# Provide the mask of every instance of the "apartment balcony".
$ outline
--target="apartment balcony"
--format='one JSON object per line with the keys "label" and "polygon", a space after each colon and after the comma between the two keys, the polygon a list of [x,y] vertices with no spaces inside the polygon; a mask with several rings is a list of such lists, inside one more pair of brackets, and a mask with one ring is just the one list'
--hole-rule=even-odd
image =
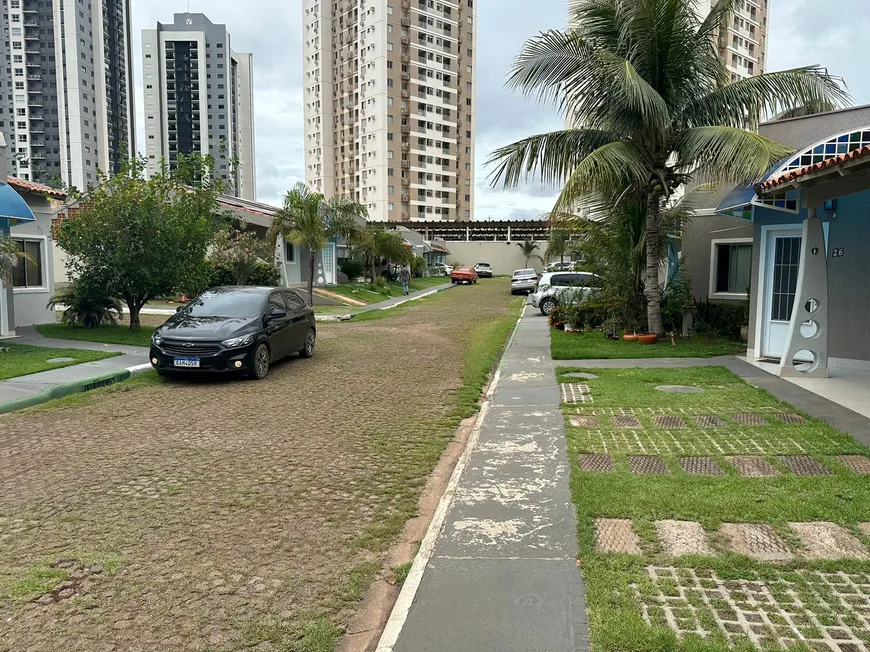
{"label": "apartment balcony", "polygon": [[401,26],[404,27],[410,27],[411,23],[410,18],[404,17],[402,18],[401,19]]}
{"label": "apartment balcony", "polygon": [[31,141],[31,147],[38,147],[43,148],[46,146],[45,142],[39,141]]}
{"label": "apartment balcony", "polygon": [[25,65],[26,65],[27,68],[41,68],[41,64],[36,62],[27,61]]}
{"label": "apartment balcony", "polygon": [[410,199],[410,196],[407,194],[402,194],[401,197],[401,202],[404,203],[409,203]]}
{"label": "apartment balcony", "polygon": [[45,154],[36,152],[33,152],[30,157],[33,160],[45,160],[46,158]]}
{"label": "apartment balcony", "polygon": [[401,185],[404,187],[409,187],[410,185],[410,180],[407,178],[402,178],[401,181]]}
{"label": "apartment balcony", "polygon": [[410,143],[408,142],[402,142],[401,147],[402,151],[410,151]]}
{"label": "apartment balcony", "polygon": [[25,41],[39,41],[40,39],[39,35],[37,34],[29,34],[25,33],[24,38]]}
{"label": "apartment balcony", "polygon": [[402,169],[410,169],[410,161],[404,160],[402,162],[401,160],[401,165]]}
{"label": "apartment balcony", "polygon": [[409,11],[411,7],[410,4],[410,0],[402,0],[401,5],[401,9],[404,11]]}
{"label": "apartment balcony", "polygon": [[408,125],[402,125],[401,128],[401,133],[406,134],[410,134],[410,126]]}
{"label": "apartment balcony", "polygon": [[28,102],[28,107],[31,108],[43,108],[43,106],[41,102],[35,101],[35,99],[33,99]]}
{"label": "apartment balcony", "polygon": [[409,64],[410,62],[410,56],[407,54],[402,54],[401,57],[401,62],[405,64]]}

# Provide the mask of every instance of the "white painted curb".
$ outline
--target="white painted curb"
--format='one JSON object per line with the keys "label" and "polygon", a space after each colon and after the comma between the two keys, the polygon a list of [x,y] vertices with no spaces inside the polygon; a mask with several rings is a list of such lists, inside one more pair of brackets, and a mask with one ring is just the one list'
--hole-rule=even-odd
{"label": "white painted curb", "polygon": [[[484,420],[492,405],[492,400],[500,378],[500,367],[494,375],[465,448],[456,466],[425,535],[379,641],[376,652],[392,652],[405,623],[426,569],[434,551],[435,544],[442,529],[461,477],[476,446]],[[510,344],[525,313],[525,304],[509,341]]]}
{"label": "white painted curb", "polygon": [[130,372],[131,377],[147,372],[152,369],[152,365],[149,363],[134,366],[126,369]]}

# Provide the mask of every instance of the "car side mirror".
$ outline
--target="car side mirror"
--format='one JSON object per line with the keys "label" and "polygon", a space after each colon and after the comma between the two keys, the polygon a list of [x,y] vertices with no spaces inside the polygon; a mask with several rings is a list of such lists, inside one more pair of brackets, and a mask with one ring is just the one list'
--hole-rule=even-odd
{"label": "car side mirror", "polygon": [[178,306],[176,309],[176,313],[178,313],[182,311],[183,310],[185,306]]}
{"label": "car side mirror", "polygon": [[273,309],[270,313],[266,315],[265,319],[267,322],[270,321],[283,318],[287,316],[287,312],[283,310],[277,309]]}

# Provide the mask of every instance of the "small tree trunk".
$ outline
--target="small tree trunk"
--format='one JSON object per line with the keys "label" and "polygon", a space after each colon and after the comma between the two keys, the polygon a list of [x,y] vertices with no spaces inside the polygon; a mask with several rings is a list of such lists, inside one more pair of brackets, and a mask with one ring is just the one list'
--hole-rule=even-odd
{"label": "small tree trunk", "polygon": [[314,285],[315,263],[315,257],[317,252],[312,249],[310,257],[310,270],[309,268],[310,275],[308,285],[308,291],[309,295],[310,305],[313,306],[313,289]]}
{"label": "small tree trunk", "polygon": [[140,319],[141,304],[137,301],[132,299],[127,299],[127,305],[129,312],[129,331],[139,331],[141,326]]}
{"label": "small tree trunk", "polygon": [[659,253],[660,231],[660,196],[653,193],[649,199],[646,223],[646,275],[644,293],[647,303],[648,332],[663,337],[664,329],[661,311],[661,291],[659,285],[659,268],[660,260]]}
{"label": "small tree trunk", "polygon": [[560,258],[560,263],[564,264],[564,253],[561,253]]}
{"label": "small tree trunk", "polygon": [[370,261],[370,268],[371,282],[373,285],[376,281],[376,270],[375,259],[373,256]]}

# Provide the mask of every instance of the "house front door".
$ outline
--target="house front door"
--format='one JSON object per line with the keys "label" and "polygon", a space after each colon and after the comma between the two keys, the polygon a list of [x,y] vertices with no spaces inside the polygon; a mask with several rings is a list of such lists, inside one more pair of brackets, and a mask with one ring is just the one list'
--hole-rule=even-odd
{"label": "house front door", "polygon": [[766,253],[767,268],[765,280],[762,349],[762,358],[781,359],[788,344],[787,339],[797,287],[802,239],[800,230],[778,230],[769,232]]}

